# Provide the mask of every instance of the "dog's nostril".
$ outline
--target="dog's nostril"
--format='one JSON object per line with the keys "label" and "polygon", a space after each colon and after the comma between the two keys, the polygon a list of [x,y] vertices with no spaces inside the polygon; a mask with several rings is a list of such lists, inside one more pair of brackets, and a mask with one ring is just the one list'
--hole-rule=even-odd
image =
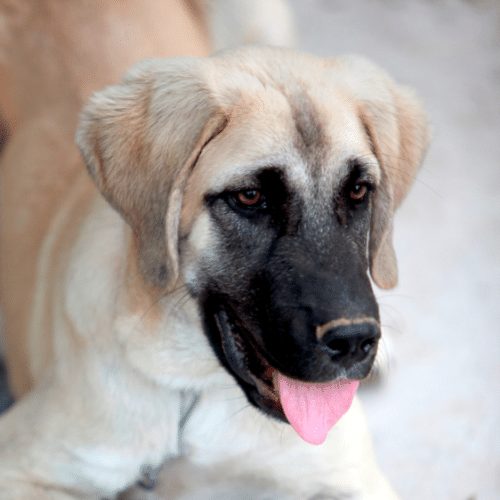
{"label": "dog's nostril", "polygon": [[320,341],[327,347],[332,360],[349,359],[356,361],[360,361],[364,359],[373,352],[378,342],[379,333],[378,326],[374,323],[366,323],[345,325],[335,327],[326,332]]}
{"label": "dog's nostril", "polygon": [[351,347],[348,339],[334,338],[326,344],[329,350],[329,354],[334,358],[340,358],[350,353]]}
{"label": "dog's nostril", "polygon": [[371,339],[364,340],[361,344],[361,350],[365,353],[367,354],[372,350],[376,343],[375,338],[371,338]]}

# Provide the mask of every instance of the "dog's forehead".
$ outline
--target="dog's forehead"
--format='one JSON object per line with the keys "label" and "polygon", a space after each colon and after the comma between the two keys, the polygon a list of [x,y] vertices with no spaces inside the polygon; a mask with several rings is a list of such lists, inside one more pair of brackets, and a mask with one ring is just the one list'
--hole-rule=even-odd
{"label": "dog's forehead", "polygon": [[354,103],[340,94],[319,87],[303,85],[299,88],[278,88],[269,86],[251,95],[247,95],[231,109],[228,128],[203,150],[196,169],[196,176],[207,191],[215,192],[222,191],[229,185],[235,185],[249,177],[256,171],[266,167],[282,168],[290,184],[304,190],[314,184],[327,182],[331,184],[348,161],[354,157],[370,157],[372,153],[368,138],[357,115]]}
{"label": "dog's forehead", "polygon": [[201,154],[188,183],[188,194],[183,211],[183,226],[202,209],[203,200],[208,193],[215,194],[229,189],[246,188],[251,186],[253,174],[267,167],[282,169],[289,187],[311,199],[316,196],[327,198],[343,176],[352,158],[364,158],[376,172],[372,173],[377,176],[377,163],[372,153],[368,137],[357,114],[356,103],[332,86],[301,77],[300,81],[289,80],[286,85],[272,80],[261,83],[238,81],[239,93],[229,107],[229,122],[223,132],[207,145]]}

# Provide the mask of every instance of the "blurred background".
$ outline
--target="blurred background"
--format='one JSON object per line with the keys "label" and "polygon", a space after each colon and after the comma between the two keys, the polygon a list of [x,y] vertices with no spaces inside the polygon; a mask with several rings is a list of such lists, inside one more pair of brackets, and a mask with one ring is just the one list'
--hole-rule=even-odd
{"label": "blurred background", "polygon": [[348,53],[365,55],[385,68],[395,79],[416,89],[428,112],[433,132],[432,144],[417,181],[397,216],[395,224],[396,250],[399,258],[400,284],[396,289],[379,295],[383,325],[392,345],[391,369],[385,382],[362,393],[381,466],[403,499],[500,499],[500,39],[500,1],[407,0],[403,2],[388,0],[291,0],[297,26],[299,47],[324,56]]}
{"label": "blurred background", "polygon": [[[400,82],[415,88],[423,100],[432,124],[433,138],[425,164],[410,195],[397,215],[395,236],[400,268],[400,285],[393,291],[379,294],[385,334],[390,342],[389,373],[382,383],[363,389],[362,394],[381,466],[403,499],[483,500],[500,499],[500,195],[500,2],[453,0],[289,0],[297,28],[297,47],[325,56],[357,52],[377,62]],[[0,366],[0,410],[9,403]],[[225,2],[238,10],[238,0]]]}

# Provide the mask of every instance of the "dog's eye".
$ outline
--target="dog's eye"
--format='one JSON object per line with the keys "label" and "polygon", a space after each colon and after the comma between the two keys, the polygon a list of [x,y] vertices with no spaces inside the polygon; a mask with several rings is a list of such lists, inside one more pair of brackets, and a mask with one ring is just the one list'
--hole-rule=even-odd
{"label": "dog's eye", "polygon": [[223,199],[229,206],[233,210],[246,217],[253,217],[266,212],[268,207],[267,198],[261,190],[256,188],[249,188],[247,189],[243,189],[236,191],[227,191],[213,198],[214,201],[218,198]]}
{"label": "dog's eye", "polygon": [[250,189],[244,190],[235,193],[235,197],[239,205],[243,207],[256,208],[262,206],[264,203],[264,197],[260,191],[256,189]]}
{"label": "dog's eye", "polygon": [[369,192],[369,186],[365,183],[358,182],[353,184],[349,191],[349,198],[355,203],[360,203],[365,200]]}

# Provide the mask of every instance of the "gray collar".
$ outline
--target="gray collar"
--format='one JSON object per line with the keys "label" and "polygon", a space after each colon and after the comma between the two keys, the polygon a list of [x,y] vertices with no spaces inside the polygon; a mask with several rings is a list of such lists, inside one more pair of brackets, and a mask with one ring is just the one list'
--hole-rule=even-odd
{"label": "gray collar", "polygon": [[[181,391],[180,396],[177,442],[177,448],[176,452],[167,457],[164,463],[172,459],[180,456],[184,454],[183,436],[184,430],[187,423],[198,403],[201,397],[200,393],[192,391]],[[141,467],[140,473],[140,477],[136,485],[147,490],[153,490],[155,487],[159,473],[164,464],[156,466],[145,464]]]}

